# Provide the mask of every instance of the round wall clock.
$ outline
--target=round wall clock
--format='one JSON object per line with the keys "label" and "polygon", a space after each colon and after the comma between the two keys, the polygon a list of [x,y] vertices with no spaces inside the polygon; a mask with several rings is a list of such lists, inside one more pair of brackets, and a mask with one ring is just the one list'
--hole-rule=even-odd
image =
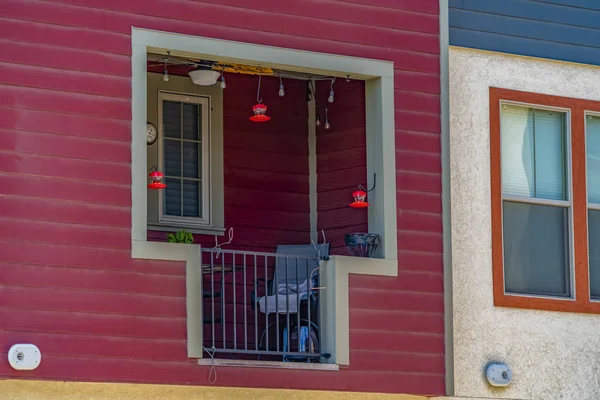
{"label": "round wall clock", "polygon": [[157,139],[157,131],[156,127],[152,124],[151,123],[147,123],[147,145],[151,145],[155,143]]}

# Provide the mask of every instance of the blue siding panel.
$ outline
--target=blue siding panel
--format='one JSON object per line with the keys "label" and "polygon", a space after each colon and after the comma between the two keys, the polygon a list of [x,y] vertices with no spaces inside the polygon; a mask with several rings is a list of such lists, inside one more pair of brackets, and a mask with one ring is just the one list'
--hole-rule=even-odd
{"label": "blue siding panel", "polygon": [[470,0],[449,0],[450,41],[451,45],[545,58],[591,64],[600,65],[600,0],[512,0],[492,1]]}

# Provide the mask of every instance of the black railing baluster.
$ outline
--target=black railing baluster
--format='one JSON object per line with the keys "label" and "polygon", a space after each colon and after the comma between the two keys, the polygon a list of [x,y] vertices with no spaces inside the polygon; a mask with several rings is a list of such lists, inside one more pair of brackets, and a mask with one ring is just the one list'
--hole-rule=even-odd
{"label": "black railing baluster", "polygon": [[[311,314],[312,289],[312,275],[309,268],[309,261],[307,258],[306,262],[307,284],[307,292],[308,302],[307,309],[308,331],[308,338],[309,336],[308,343],[311,344],[310,333],[312,327]],[[310,349],[306,350],[310,353]],[[318,262],[317,265],[318,267]]]}
{"label": "black railing baluster", "polygon": [[243,286],[244,297],[243,295],[244,303],[244,349],[248,351],[248,335],[247,312],[247,289],[246,284],[247,286],[246,267],[246,253],[243,253],[243,278],[244,284],[243,282],[244,288]]}
{"label": "black railing baluster", "polygon": [[211,320],[212,336],[212,347],[214,348],[216,347],[215,342],[215,301],[214,278],[214,254],[212,251],[210,254],[211,282],[211,293],[210,293],[212,308],[212,316]]}
{"label": "black railing baluster", "polygon": [[223,338],[222,336],[222,343],[223,349],[226,349],[226,318],[225,313],[226,315],[225,304],[225,253],[221,253],[221,311],[222,320],[221,322]]}
{"label": "black railing baluster", "polygon": [[269,313],[268,300],[268,262],[266,254],[264,257],[265,285],[265,309],[266,341],[266,346],[267,352],[269,349],[269,331],[268,326],[269,328],[268,317]]}
{"label": "black railing baluster", "polygon": [[[291,353],[291,341],[290,324],[289,301],[290,297],[289,292],[286,288],[286,332],[285,341],[287,345],[285,350]],[[285,260],[285,277],[286,281],[285,284],[287,288],[289,284],[288,270],[289,268],[288,258],[286,255]]]}
{"label": "black railing baluster", "polygon": [[275,257],[274,278],[273,280],[274,284],[275,291],[274,289],[276,308],[275,306],[276,326],[276,351],[280,351],[279,336],[279,288],[277,272],[277,263],[278,259],[276,255]]}
{"label": "black railing baluster", "polygon": [[232,264],[233,286],[233,336],[234,349],[237,350],[237,329],[236,331],[237,323],[237,317],[236,313],[237,305],[237,299],[236,294],[237,290],[236,279],[236,270],[235,257],[235,253],[232,253]]}
{"label": "black railing baluster", "polygon": [[[254,306],[254,315],[255,337],[255,350],[257,351],[259,350],[258,325],[258,317],[259,305],[255,303]],[[254,258],[254,266],[253,270],[254,274],[254,284],[255,302],[258,298],[257,273],[257,256],[255,253]]]}
{"label": "black railing baluster", "polygon": [[[297,325],[296,330],[297,328],[298,346],[298,351],[299,353],[301,348],[300,345],[300,340],[301,336],[300,333],[301,329],[300,316],[300,299],[299,290],[296,290],[296,297],[297,301],[296,305],[297,309],[294,311],[296,311],[297,319]],[[297,258],[296,261],[296,287],[298,288],[300,283],[299,282],[299,258]]]}

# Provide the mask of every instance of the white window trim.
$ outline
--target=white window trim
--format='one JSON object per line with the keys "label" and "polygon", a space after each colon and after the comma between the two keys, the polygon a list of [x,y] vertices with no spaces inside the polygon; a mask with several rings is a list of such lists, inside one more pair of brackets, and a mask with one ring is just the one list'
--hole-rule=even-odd
{"label": "white window trim", "polygon": [[[551,206],[567,208],[569,223],[569,265],[567,266],[569,271],[570,296],[556,296],[536,294],[508,292],[504,285],[504,295],[511,296],[537,298],[544,298],[561,300],[574,301],[576,296],[575,271],[573,205],[572,201],[573,195],[572,181],[571,116],[571,109],[558,107],[553,107],[541,104],[536,104],[521,102],[500,100],[500,143],[503,139],[502,130],[502,116],[503,106],[506,105],[558,112],[565,114],[565,142],[566,162],[567,194],[568,200],[556,200],[540,198],[534,198],[522,196],[506,195],[504,193],[502,176],[501,175],[500,186],[502,201],[518,202],[527,204]],[[505,282],[504,237],[504,221],[502,223],[502,245],[503,281]],[[502,204],[502,222],[504,211],[504,204]]]}
{"label": "white window trim", "polygon": [[201,169],[199,173],[202,190],[202,213],[203,217],[181,217],[164,215],[164,192],[159,194],[158,209],[158,223],[163,224],[191,228],[203,228],[211,225],[211,213],[210,200],[211,196],[210,163],[210,100],[209,96],[190,95],[159,90],[158,109],[159,138],[158,139],[158,162],[159,170],[165,173],[166,179],[164,156],[164,145],[163,102],[168,100],[201,105],[202,115],[201,127],[202,133],[201,137],[202,157]]}
{"label": "white window trim", "polygon": [[324,285],[328,288],[322,293],[321,313],[327,324],[322,340],[323,348],[331,349],[331,363],[346,365],[350,364],[349,339],[349,305],[348,282],[349,274],[362,274],[394,277],[398,275],[397,245],[396,156],[394,117],[394,66],[392,62],[298,50],[155,31],[132,27],[132,206],[132,258],[180,261],[186,261],[187,355],[191,358],[202,358],[202,277],[198,265],[201,261],[200,246],[147,241],[147,159],[145,134],[147,91],[147,52],[164,53],[170,50],[172,55],[189,56],[252,65],[267,65],[271,67],[317,75],[327,75],[365,80],[367,155],[368,186],[373,185],[373,175],[377,175],[377,187],[369,195],[369,231],[381,233],[382,240],[376,258],[332,256],[324,267]]}

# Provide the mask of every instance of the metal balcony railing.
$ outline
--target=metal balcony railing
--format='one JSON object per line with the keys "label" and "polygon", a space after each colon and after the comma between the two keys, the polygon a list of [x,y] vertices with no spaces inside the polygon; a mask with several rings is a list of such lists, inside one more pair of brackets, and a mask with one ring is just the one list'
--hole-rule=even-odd
{"label": "metal balcony railing", "polygon": [[237,358],[271,360],[319,362],[322,357],[329,358],[329,354],[323,353],[320,347],[319,294],[319,265],[322,257],[291,254],[228,250],[217,248],[202,248],[204,335],[204,349],[211,354],[219,354]]}

